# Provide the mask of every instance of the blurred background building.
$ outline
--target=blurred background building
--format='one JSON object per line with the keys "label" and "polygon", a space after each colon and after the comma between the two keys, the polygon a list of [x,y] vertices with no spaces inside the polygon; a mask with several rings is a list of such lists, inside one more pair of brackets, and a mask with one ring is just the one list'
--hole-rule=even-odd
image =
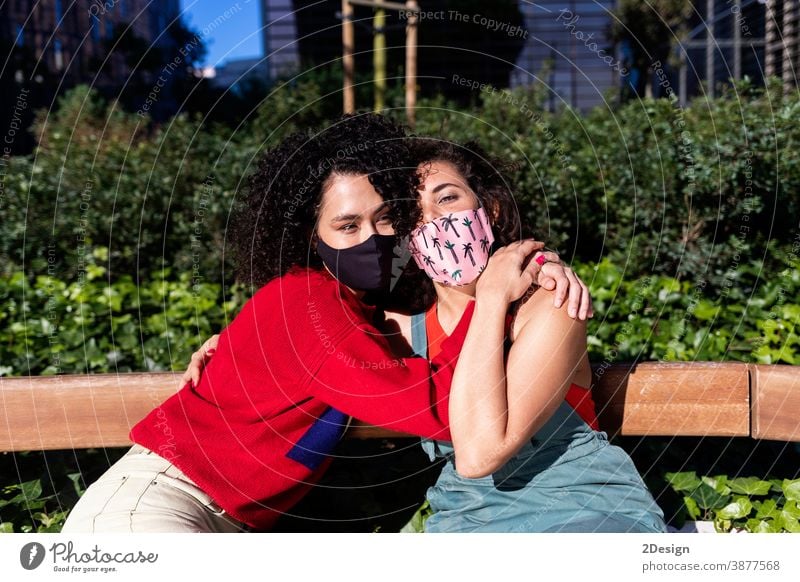
{"label": "blurred background building", "polygon": [[[653,65],[660,62],[671,88],[683,103],[698,95],[715,96],[722,87],[745,76],[762,85],[766,76],[782,77],[786,91],[798,89],[800,0],[539,0],[535,3],[522,0],[421,0],[417,85],[421,96],[439,95],[463,104],[476,100],[476,92],[454,81],[455,76],[498,87],[536,86],[544,91],[548,109],[566,105],[584,111],[599,105],[608,107],[631,98],[663,95],[666,87],[655,75]],[[157,122],[183,110],[205,112],[229,92],[241,100],[258,101],[273,83],[300,75],[324,76],[333,87],[341,77],[341,0],[259,0],[256,17],[245,23],[228,18],[228,12],[241,9],[240,3],[219,7],[220,14],[200,31],[185,24],[197,5],[175,0],[8,0],[0,5],[0,48],[7,57],[1,72],[0,112],[7,118],[22,87],[29,91],[24,123],[29,124],[32,109],[51,106],[58,93],[85,82],[134,112],[148,103],[147,111]],[[354,8],[356,69],[361,92],[369,92],[373,68],[374,10],[357,4]],[[407,15],[388,10],[385,23],[387,78],[398,93],[402,92]],[[224,35],[230,40],[248,34],[261,38],[261,54],[205,64],[206,46]],[[14,148],[21,152],[31,148],[31,138],[16,139]],[[157,86],[158,98],[149,100]]]}
{"label": "blurred background building", "polygon": [[[661,95],[663,90],[651,67],[659,61],[666,69],[672,88],[683,102],[699,94],[715,95],[721,87],[746,76],[759,85],[767,75],[783,77],[786,87],[797,87],[799,0],[655,0],[646,3],[635,0],[555,0],[492,2],[421,0],[421,9],[432,16],[420,22],[420,90],[463,99],[469,91],[446,82],[451,73],[504,87],[544,84],[547,88],[549,107],[565,104],[583,111],[612,99]],[[263,41],[270,79],[279,78],[310,64],[334,62],[341,54],[340,1],[314,2],[307,0],[262,0]],[[370,9],[356,6],[357,48],[363,67],[368,68],[371,45]],[[390,63],[398,67],[402,62],[397,53],[402,43],[403,18],[389,12],[386,27]],[[472,18],[459,20],[456,14],[478,15],[510,26],[494,32],[472,22]],[[507,34],[514,25],[522,26],[522,33]]]}

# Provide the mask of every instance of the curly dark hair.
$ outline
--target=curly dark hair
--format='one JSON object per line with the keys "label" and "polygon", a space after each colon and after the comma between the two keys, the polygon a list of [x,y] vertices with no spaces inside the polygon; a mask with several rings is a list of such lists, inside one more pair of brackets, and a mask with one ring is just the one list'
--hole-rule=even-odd
{"label": "curly dark hair", "polygon": [[296,267],[322,268],[322,262],[311,245],[321,198],[333,174],[366,175],[374,188],[383,199],[392,203],[396,214],[395,230],[402,236],[410,231],[414,223],[410,218],[418,185],[418,178],[404,127],[376,113],[344,115],[326,128],[295,133],[265,153],[249,178],[245,194],[235,211],[230,237],[235,257],[237,279],[258,287]]}
{"label": "curly dark hair", "polygon": [[[460,145],[442,139],[421,137],[412,139],[412,159],[420,171],[420,182],[424,179],[427,166],[434,162],[448,162],[454,166],[477,196],[489,215],[495,240],[493,248],[501,247],[530,235],[529,230],[523,227],[510,182],[506,176],[514,169],[513,165],[492,157],[476,142],[470,142]],[[437,298],[432,280],[411,260],[393,290],[389,303],[392,308],[413,313],[428,309]],[[421,210],[418,204],[411,211],[411,217],[416,225],[421,219]]]}

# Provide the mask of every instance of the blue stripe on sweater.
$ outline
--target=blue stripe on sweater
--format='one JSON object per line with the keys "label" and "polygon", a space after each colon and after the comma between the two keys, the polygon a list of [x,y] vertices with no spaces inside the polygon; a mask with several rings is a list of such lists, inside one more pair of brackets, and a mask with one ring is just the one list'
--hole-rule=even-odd
{"label": "blue stripe on sweater", "polygon": [[285,456],[302,464],[311,470],[315,470],[327,457],[341,438],[347,426],[348,415],[330,407],[319,417]]}

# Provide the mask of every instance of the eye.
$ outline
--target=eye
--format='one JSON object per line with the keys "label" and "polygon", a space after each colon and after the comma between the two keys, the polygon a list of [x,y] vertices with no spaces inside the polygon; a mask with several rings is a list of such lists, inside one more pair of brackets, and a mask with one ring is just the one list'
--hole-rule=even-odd
{"label": "eye", "polygon": [[378,219],[378,222],[387,223],[393,223],[394,221],[394,217],[391,213],[387,213],[383,215]]}
{"label": "eye", "polygon": [[451,193],[446,193],[438,200],[438,204],[441,204],[451,202],[458,199],[458,194],[450,192]]}
{"label": "eye", "polygon": [[349,223],[343,225],[338,228],[338,230],[342,232],[349,233],[354,231],[357,229],[357,225],[354,223]]}

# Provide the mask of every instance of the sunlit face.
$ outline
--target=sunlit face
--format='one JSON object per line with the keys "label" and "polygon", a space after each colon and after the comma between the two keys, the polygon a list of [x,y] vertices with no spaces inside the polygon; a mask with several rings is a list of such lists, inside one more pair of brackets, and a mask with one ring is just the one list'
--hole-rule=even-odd
{"label": "sunlit face", "polygon": [[336,249],[350,248],[363,242],[375,234],[394,235],[393,219],[390,206],[373,187],[366,175],[352,175],[332,174],[327,188],[323,193],[318,218],[317,235],[329,246]]}
{"label": "sunlit face", "polygon": [[458,169],[452,163],[441,161],[435,161],[428,164],[424,164],[419,167],[423,180],[418,192],[420,205],[422,212],[422,222],[426,223],[452,213],[465,210],[476,209],[480,206],[478,198],[474,192],[467,184]]}

